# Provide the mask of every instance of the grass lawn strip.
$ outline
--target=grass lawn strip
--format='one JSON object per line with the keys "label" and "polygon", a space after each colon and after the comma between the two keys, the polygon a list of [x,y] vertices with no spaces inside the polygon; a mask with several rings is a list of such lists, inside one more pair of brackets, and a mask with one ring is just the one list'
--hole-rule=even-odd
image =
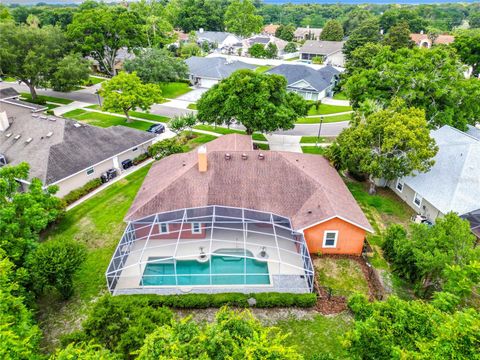
{"label": "grass lawn strip", "polygon": [[308,112],[308,115],[322,115],[338,113],[350,111],[352,111],[352,110],[351,106],[342,106],[326,104],[321,104],[317,110],[315,105],[312,106]]}
{"label": "grass lawn strip", "polygon": [[319,143],[329,143],[333,142],[334,138],[335,137],[322,137],[318,138],[317,136],[302,136],[300,142],[300,143],[313,144],[317,142],[317,138]]}
{"label": "grass lawn strip", "polygon": [[[345,121],[350,121],[351,119],[351,113],[347,113],[349,114],[343,114],[331,116],[325,116],[323,119],[323,123],[329,123]],[[307,117],[305,118],[299,118],[296,123],[299,124],[316,124],[320,123],[321,117]]]}
{"label": "grass lawn strip", "polygon": [[[135,111],[130,111],[129,113],[131,117],[148,120],[165,123],[171,120],[167,117],[159,115],[154,114]],[[89,109],[100,111],[103,111],[99,105],[91,105],[84,108]],[[117,114],[122,116],[124,115],[118,112],[113,113],[109,112],[112,114]]]}
{"label": "grass lawn strip", "polygon": [[171,99],[176,98],[182,95],[191,91],[193,91],[192,90],[189,85],[189,84],[182,82],[173,82],[169,83],[164,83],[160,84],[160,87],[162,91],[162,95],[164,98]]}
{"label": "grass lawn strip", "polygon": [[66,113],[62,117],[69,118],[83,122],[92,125],[105,128],[118,125],[133,128],[140,130],[147,130],[153,123],[138,120],[134,120],[130,123],[127,122],[125,117],[114,115],[106,114],[94,111],[90,111],[82,109],[76,109]]}
{"label": "grass lawn strip", "polygon": [[325,153],[325,149],[324,147],[308,146],[301,146],[303,153],[314,154],[322,155]]}
{"label": "grass lawn strip", "polygon": [[334,94],[333,99],[338,100],[349,100],[347,96],[346,96],[344,92],[338,92]]}
{"label": "grass lawn strip", "polygon": [[[198,125],[193,128],[195,129],[207,131],[220,134],[222,135],[238,133],[236,134],[245,134],[245,131],[233,129],[230,129],[218,126],[217,127],[208,125]],[[253,135],[252,133],[252,139],[256,141],[267,141],[266,137],[262,134],[258,133],[254,133]]]}
{"label": "grass lawn strip", "polygon": [[188,105],[187,108],[193,110],[197,110],[197,106],[196,103],[192,103]]}
{"label": "grass lawn strip", "polygon": [[255,68],[255,72],[263,73],[263,72],[267,71],[273,67],[270,65],[262,65]]}
{"label": "grass lawn strip", "polygon": [[[55,97],[42,95],[37,95],[37,99],[40,100],[45,100],[43,101],[54,103],[54,104],[67,105],[73,102],[73,100],[62,98]],[[23,100],[27,101],[28,102],[33,102],[32,98],[30,93],[21,92],[20,94]]]}

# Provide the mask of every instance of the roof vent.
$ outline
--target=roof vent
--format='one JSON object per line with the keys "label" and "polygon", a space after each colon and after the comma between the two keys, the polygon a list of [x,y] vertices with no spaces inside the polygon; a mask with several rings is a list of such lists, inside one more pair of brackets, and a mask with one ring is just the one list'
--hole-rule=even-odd
{"label": "roof vent", "polygon": [[53,135],[53,132],[51,131],[47,133],[46,137],[49,138]]}
{"label": "roof vent", "polygon": [[264,160],[265,159],[265,155],[263,153],[259,153],[258,155],[258,159],[260,160]]}
{"label": "roof vent", "polygon": [[308,214],[312,214],[312,211],[310,210],[307,211]]}
{"label": "roof vent", "polygon": [[231,160],[232,157],[230,153],[226,153],[225,156],[225,160]]}
{"label": "roof vent", "polygon": [[36,113],[32,113],[31,116],[34,118],[38,118],[39,116],[40,115]]}
{"label": "roof vent", "polygon": [[27,144],[29,144],[33,139],[34,138],[30,137],[24,142]]}
{"label": "roof vent", "polygon": [[72,124],[75,125],[73,126],[77,128],[81,127],[81,124],[77,123]]}
{"label": "roof vent", "polygon": [[248,155],[246,153],[242,153],[241,158],[242,156],[242,160],[247,160],[248,159]]}
{"label": "roof vent", "polygon": [[47,116],[39,116],[40,119],[45,120],[47,119]]}
{"label": "roof vent", "polygon": [[8,138],[12,136],[12,133],[8,133],[4,135],[7,137]]}
{"label": "roof vent", "polygon": [[15,135],[13,139],[16,140],[18,140],[21,136],[21,134],[17,134],[19,135]]}
{"label": "roof vent", "polygon": [[56,120],[56,118],[51,117],[50,116],[49,121],[55,122]]}

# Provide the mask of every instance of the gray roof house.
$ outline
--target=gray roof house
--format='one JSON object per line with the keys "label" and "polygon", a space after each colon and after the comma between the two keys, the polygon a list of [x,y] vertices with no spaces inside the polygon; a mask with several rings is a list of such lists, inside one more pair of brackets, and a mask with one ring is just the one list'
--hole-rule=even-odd
{"label": "gray roof house", "polygon": [[257,66],[240,61],[230,60],[224,57],[198,57],[194,56],[187,59],[185,61],[189,69],[189,79],[193,85],[203,88],[210,88],[216,84],[221,80],[228,77],[234,72],[241,69],[255,69]]}
{"label": "gray roof house", "polygon": [[344,43],[343,41],[325,41],[307,40],[299,50],[300,55],[300,59],[306,61],[311,61],[313,57],[318,57],[322,58],[324,63],[336,66],[344,67],[345,61],[344,56],[342,51]]}
{"label": "gray roof house", "polygon": [[237,36],[233,34],[228,32],[210,31],[204,31],[203,29],[199,29],[196,33],[197,43],[200,44],[207,42],[212,46],[218,51],[225,53],[233,54],[236,48],[241,47],[241,39]]}
{"label": "gray roof house", "polygon": [[287,90],[296,92],[307,100],[312,100],[316,101],[332,94],[332,90],[338,81],[339,71],[333,67],[328,65],[320,69],[315,69],[308,65],[300,64],[282,64],[267,71],[265,73],[283,75],[287,80]]}
{"label": "gray roof house", "polygon": [[476,210],[480,207],[480,139],[449,126],[444,126],[440,129],[431,131],[431,135],[435,140],[439,149],[434,159],[435,163],[429,172],[417,174],[393,181],[389,185],[406,203],[419,213],[426,216],[432,220],[453,211],[461,215]]}
{"label": "gray roof house", "polygon": [[85,124],[72,120],[45,114],[37,110],[36,105],[4,98],[0,103],[0,152],[6,159],[8,164],[16,165],[22,162],[29,162],[31,178],[38,178],[46,185],[58,185],[60,189],[57,195],[62,196],[86,183],[111,168],[117,168],[117,172],[122,170],[120,165],[123,160],[132,159],[145,151],[155,138],[153,134],[121,126],[102,128]]}
{"label": "gray roof house", "polygon": [[247,55],[249,48],[255,44],[261,44],[266,48],[269,43],[273,43],[278,49],[277,54],[280,58],[284,54],[284,50],[288,42],[286,41],[271,35],[255,35],[249,38],[248,38],[243,41],[243,55]]}
{"label": "gray roof house", "polygon": [[295,40],[299,41],[306,40],[319,40],[320,36],[322,32],[322,28],[311,28],[309,26],[305,27],[298,27],[294,32],[294,36]]}

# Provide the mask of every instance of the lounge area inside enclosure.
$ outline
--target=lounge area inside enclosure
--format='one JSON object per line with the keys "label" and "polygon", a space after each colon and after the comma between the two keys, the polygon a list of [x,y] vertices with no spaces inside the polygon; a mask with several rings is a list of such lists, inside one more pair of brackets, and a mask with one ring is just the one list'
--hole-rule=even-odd
{"label": "lounge area inside enclosure", "polygon": [[305,293],[313,291],[313,266],[303,235],[293,231],[290,219],[270,213],[247,209],[221,206],[207,206],[199,208],[191,208],[155,214],[129,223],[113,255],[106,274],[109,289],[112,294],[170,294],[240,292],[244,293],[263,292],[280,292]]}

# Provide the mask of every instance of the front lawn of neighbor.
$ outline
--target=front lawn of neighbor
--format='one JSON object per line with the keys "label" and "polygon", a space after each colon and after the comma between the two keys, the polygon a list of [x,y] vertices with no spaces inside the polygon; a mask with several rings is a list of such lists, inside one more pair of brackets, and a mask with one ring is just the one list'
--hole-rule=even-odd
{"label": "front lawn of neighbor", "polygon": [[308,146],[301,146],[303,153],[314,154],[322,155],[325,153],[325,149],[324,147]]}
{"label": "front lawn of neighbor", "polygon": [[162,91],[162,96],[165,98],[172,99],[189,92],[192,90],[189,85],[189,84],[182,82],[172,82],[170,83],[164,83],[160,84],[160,87]]}
{"label": "front lawn of neighbor", "polygon": [[[205,125],[201,124],[203,125],[198,125],[193,128],[200,130],[208,131],[224,135],[229,134],[237,133],[238,134],[245,134],[245,131],[233,129],[230,129],[218,126],[217,127],[209,125]],[[252,139],[256,141],[267,141],[266,137],[263,134],[259,133],[256,133],[252,134]]]}
{"label": "front lawn of neighbor", "polygon": [[343,92],[338,92],[334,94],[333,99],[338,100],[349,100],[345,93]]}
{"label": "front lawn of neighbor", "polygon": [[5,82],[16,82],[17,80],[17,79],[13,77],[8,76],[1,79]]}
{"label": "front lawn of neighbor", "polygon": [[260,66],[256,68],[255,67],[255,72],[263,73],[264,72],[268,70],[273,67],[270,65],[262,65]]}
{"label": "front lawn of neighbor", "polygon": [[320,256],[320,257],[314,259],[313,262],[317,280],[319,285],[332,289],[332,294],[336,296],[350,296],[355,292],[359,292],[367,296],[369,293],[368,283],[359,264],[355,260],[349,259],[340,259]]}
{"label": "front lawn of neighbor", "polygon": [[[289,333],[285,341],[285,345],[295,345],[298,351],[307,359],[349,359],[341,343],[345,334],[352,328],[353,320],[346,312],[335,316],[330,316],[314,315],[313,319],[298,320],[293,317],[288,320],[279,321],[275,326],[281,329],[285,333]],[[330,353],[332,357],[327,357],[326,353]],[[326,357],[319,357],[322,353]]]}
{"label": "front lawn of neighbor", "polygon": [[126,118],[121,116],[113,115],[106,114],[97,112],[80,109],[76,109],[66,113],[62,117],[73,119],[84,122],[88,124],[100,127],[107,127],[119,125],[146,131],[152,124],[152,123],[136,120],[135,120],[130,123],[126,122]]}
{"label": "front lawn of neighbor", "polygon": [[85,80],[84,86],[92,86],[100,83],[106,80],[109,80],[106,78],[93,76],[89,76],[89,78],[86,82]]}
{"label": "front lawn of neighbor", "polygon": [[[324,116],[323,119],[323,123],[329,123],[345,121],[350,121],[351,119],[352,114],[348,113],[350,114],[344,114],[329,116]],[[296,123],[299,124],[316,124],[320,123],[321,117],[306,117],[304,118],[299,118]]]}
{"label": "front lawn of neighbor", "polygon": [[308,115],[321,115],[339,113],[343,112],[352,111],[352,110],[351,106],[343,106],[324,104],[323,103],[319,106],[318,111],[315,105],[312,106],[308,112]]}
{"label": "front lawn of neighbor", "polygon": [[187,108],[193,110],[197,110],[197,106],[196,103],[192,103],[188,105]]}
{"label": "front lawn of neighbor", "polygon": [[317,136],[302,136],[300,142],[301,143],[306,143],[310,144],[315,143],[317,142],[317,138],[319,143],[329,143],[333,142],[334,138],[332,137],[322,137],[318,138]]}
{"label": "front lawn of neighbor", "polygon": [[[37,102],[42,100],[47,102],[51,102],[57,104],[65,105],[69,104],[73,102],[73,100],[68,99],[49,96],[41,95],[37,95]],[[22,99],[28,102],[33,102],[32,98],[30,93],[21,92],[23,93],[20,93]]]}

